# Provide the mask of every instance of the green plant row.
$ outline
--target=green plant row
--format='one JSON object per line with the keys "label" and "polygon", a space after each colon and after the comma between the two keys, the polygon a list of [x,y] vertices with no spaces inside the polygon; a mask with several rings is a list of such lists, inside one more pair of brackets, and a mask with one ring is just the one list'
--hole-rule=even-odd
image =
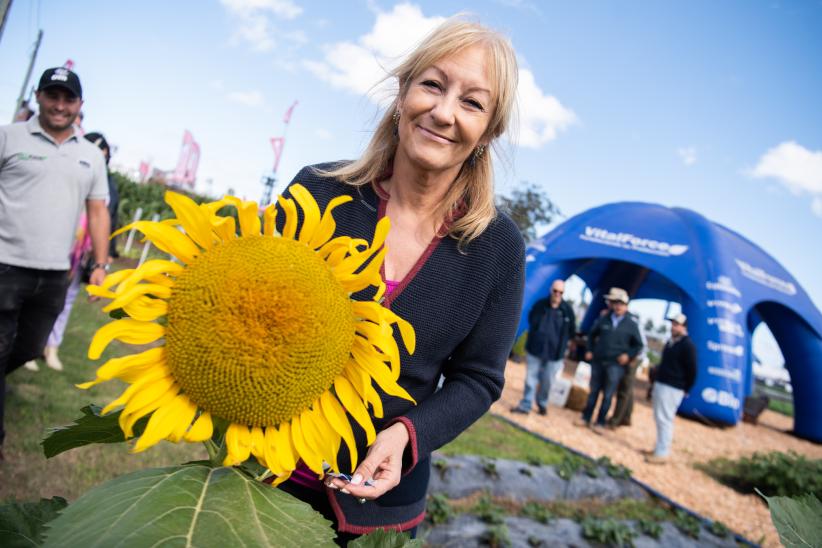
{"label": "green plant row", "polygon": [[787,453],[774,451],[769,453],[755,453],[751,456],[733,460],[723,458],[715,459],[697,467],[722,483],[744,493],[752,493],[757,489],[769,496],[777,496],[794,497],[810,493],[814,494],[817,498],[822,498],[822,460],[809,458],[791,451]]}
{"label": "green plant row", "polygon": [[[483,540],[496,546],[507,546],[508,539],[505,518],[509,515],[524,517],[546,525],[555,518],[573,519],[581,524],[583,536],[587,539],[600,544],[614,546],[632,546],[634,537],[645,535],[658,540],[663,533],[662,522],[672,522],[683,534],[698,540],[702,527],[701,520],[682,510],[671,511],[654,500],[649,501],[630,499],[624,499],[612,503],[597,505],[588,501],[543,503],[531,501],[519,506],[509,503],[500,503],[484,492],[473,504],[453,503],[443,494],[436,494],[429,497],[428,506],[428,519],[434,526],[446,523],[458,514],[463,513],[474,515],[490,526]],[[726,538],[731,532],[722,522],[716,521],[708,525],[708,530],[717,537]],[[540,547],[543,543],[538,538],[529,539],[529,545]],[[633,528],[626,520],[635,522]]]}

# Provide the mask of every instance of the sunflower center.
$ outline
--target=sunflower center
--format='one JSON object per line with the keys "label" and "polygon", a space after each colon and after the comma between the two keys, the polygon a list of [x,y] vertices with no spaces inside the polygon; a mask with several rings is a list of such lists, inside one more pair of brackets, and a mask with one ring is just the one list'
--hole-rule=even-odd
{"label": "sunflower center", "polygon": [[168,364],[174,377],[193,402],[214,415],[236,423],[258,426],[276,425],[300,413],[330,387],[334,379],[344,368],[354,340],[355,321],[349,298],[323,259],[305,245],[289,239],[261,236],[236,238],[216,246],[192,263],[177,277],[169,302],[166,344]]}

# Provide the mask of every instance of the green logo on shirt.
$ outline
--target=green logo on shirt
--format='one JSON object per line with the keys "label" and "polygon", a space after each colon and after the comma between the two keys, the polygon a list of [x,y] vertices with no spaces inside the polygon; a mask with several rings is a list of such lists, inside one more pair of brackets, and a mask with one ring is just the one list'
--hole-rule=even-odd
{"label": "green logo on shirt", "polygon": [[42,155],[38,155],[26,153],[21,152],[17,154],[17,159],[24,161],[31,160],[42,161],[47,159],[47,157]]}

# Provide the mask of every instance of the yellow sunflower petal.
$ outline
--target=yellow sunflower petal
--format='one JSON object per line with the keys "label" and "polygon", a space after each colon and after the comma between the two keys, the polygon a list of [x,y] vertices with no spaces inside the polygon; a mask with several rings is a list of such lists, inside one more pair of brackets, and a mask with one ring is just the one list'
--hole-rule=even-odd
{"label": "yellow sunflower petal", "polygon": [[[284,422],[276,430],[276,441],[277,455],[280,461],[282,468],[290,471],[295,469],[297,460],[296,453],[291,435],[291,428],[289,422]],[[274,430],[273,426],[268,428]]]}
{"label": "yellow sunflower petal", "polygon": [[292,473],[291,471],[288,472],[282,475],[278,476],[272,481],[271,486],[276,487],[282,483],[289,479]]}
{"label": "yellow sunflower petal", "polygon": [[329,456],[331,445],[330,440],[325,439],[316,421],[316,418],[311,408],[307,408],[300,414],[300,425],[304,440],[308,449],[313,451],[320,461],[330,461]]}
{"label": "yellow sunflower petal", "polygon": [[137,421],[154,411],[161,406],[166,405],[177,396],[179,390],[169,390],[158,399],[143,407],[127,413],[125,408],[121,414],[118,421],[126,439],[128,439],[134,436],[133,428]]}
{"label": "yellow sunflower petal", "polygon": [[267,426],[264,432],[264,456],[265,466],[276,475],[279,476],[289,470],[283,468],[281,464],[282,460],[279,455],[279,439],[277,427],[272,426]]}
{"label": "yellow sunflower petal", "polygon": [[342,375],[346,377],[352,385],[361,399],[365,401],[367,392],[366,387],[370,382],[370,377],[360,368],[356,367],[356,360],[350,359],[348,363],[354,365],[346,365],[345,369],[343,370]]}
{"label": "yellow sunflower petal", "polygon": [[351,456],[352,472],[358,460],[358,454],[353,431],[344,410],[338,401],[330,392],[326,391],[321,396],[320,401],[323,413],[328,422],[343,439],[348,447]]}
{"label": "yellow sunflower petal", "polygon": [[192,423],[197,411],[197,406],[186,397],[183,397],[178,407],[173,411],[176,417],[174,427],[166,439],[174,443],[177,443],[182,440]]}
{"label": "yellow sunflower petal", "polygon": [[164,358],[165,352],[163,347],[158,348],[153,348],[143,352],[122,357],[110,359],[97,369],[96,374],[96,378],[92,381],[76,385],[78,388],[86,389],[97,384],[114,378],[118,378],[130,383],[136,381],[143,373],[151,368],[164,363]]}
{"label": "yellow sunflower petal", "polygon": [[347,195],[343,195],[330,200],[316,229],[309,243],[309,247],[313,249],[317,249],[324,245],[333,235],[336,229],[336,221],[331,213],[333,209],[342,204],[352,201],[352,197]]}
{"label": "yellow sunflower petal", "polygon": [[103,288],[104,287],[88,284],[85,289],[89,295],[98,297],[111,299],[116,297],[115,293]]}
{"label": "yellow sunflower petal", "polygon": [[155,381],[144,386],[139,390],[135,392],[123,409],[123,413],[128,415],[159,400],[169,391],[175,391],[175,396],[181,390],[176,385],[173,378],[169,375],[158,379]]}
{"label": "yellow sunflower petal", "polygon": [[373,414],[376,418],[380,418],[384,417],[382,401],[379,395],[373,385],[369,383],[366,387],[366,399],[369,404],[371,404],[373,410]]}
{"label": "yellow sunflower petal", "polygon": [[298,241],[308,244],[311,240],[320,221],[320,211],[318,206],[312,195],[301,184],[295,184],[290,187],[290,192],[303,212],[303,222],[300,231]]}
{"label": "yellow sunflower petal", "polygon": [[392,374],[389,369],[384,366],[378,366],[369,361],[358,361],[358,365],[365,369],[377,383],[386,394],[405,399],[417,404],[413,397],[392,378]]}
{"label": "yellow sunflower petal", "polygon": [[316,402],[310,412],[310,421],[312,421],[315,431],[318,436],[318,440],[322,445],[322,450],[324,454],[324,460],[328,462],[334,472],[339,474],[339,467],[337,457],[339,450],[339,445],[340,435],[329,423],[323,413],[319,402]]}
{"label": "yellow sunflower petal", "polygon": [[215,233],[217,233],[222,242],[229,241],[236,238],[236,223],[233,217],[212,217],[212,223]]}
{"label": "yellow sunflower petal", "polygon": [[139,297],[128,304],[123,306],[123,311],[127,313],[129,317],[142,322],[150,322],[158,318],[167,314],[168,310],[168,302],[164,300],[145,297]]}
{"label": "yellow sunflower petal", "polygon": [[180,417],[180,412],[184,407],[185,400],[187,400],[187,396],[183,395],[177,395],[172,401],[156,410],[150,417],[145,430],[131,451],[135,453],[143,451],[169,436],[175,428]]}
{"label": "yellow sunflower petal", "polygon": [[294,200],[285,198],[278,196],[278,203],[283,210],[285,215],[285,222],[282,233],[282,238],[293,239],[295,238],[298,218],[296,206]]}
{"label": "yellow sunflower petal", "polygon": [[101,285],[100,288],[104,290],[109,290],[114,286],[120,283],[125,279],[129,277],[134,271],[134,269],[124,269],[108,274]]}
{"label": "yellow sunflower petal", "polygon": [[251,427],[251,454],[259,460],[265,461],[265,435],[263,429],[258,426]]}
{"label": "yellow sunflower petal", "polygon": [[256,202],[248,201],[243,201],[238,198],[231,196],[226,196],[224,199],[230,202],[236,207],[238,214],[242,236],[260,235],[261,231],[261,225],[258,213],[258,207]]}
{"label": "yellow sunflower petal", "polygon": [[142,283],[138,284],[119,295],[110,303],[103,308],[103,312],[110,312],[126,305],[139,297],[147,295],[152,295],[162,299],[168,299],[171,295],[171,289],[167,287],[157,284]]}
{"label": "yellow sunflower petal", "polygon": [[227,454],[223,463],[224,466],[235,466],[241,464],[249,458],[251,446],[251,434],[248,426],[232,423],[227,429],[225,436],[225,442],[227,450]]}
{"label": "yellow sunflower petal", "polygon": [[116,339],[129,344],[148,344],[164,336],[166,330],[162,325],[137,321],[129,318],[123,318],[109,323],[100,328],[95,334],[91,342],[88,353],[88,357],[93,360],[98,359],[111,341]]}
{"label": "yellow sunflower petal", "polygon": [[279,234],[276,229],[276,223],[277,209],[276,204],[273,203],[268,205],[264,211],[263,218],[264,219],[263,226],[263,235],[270,236],[280,235]]}
{"label": "yellow sunflower petal", "polygon": [[207,250],[212,247],[214,238],[208,215],[192,200],[183,194],[167,191],[165,194],[165,201],[171,207],[180,223],[188,236],[198,245]]}
{"label": "yellow sunflower petal", "polygon": [[158,275],[175,274],[182,272],[185,268],[178,263],[169,260],[155,259],[147,261],[137,269],[129,270],[129,275],[123,279],[121,284],[118,288],[118,294],[132,287],[141,281],[153,278]]}
{"label": "yellow sunflower petal", "polygon": [[335,391],[337,396],[349,414],[351,414],[364,430],[366,434],[368,445],[372,444],[376,436],[376,431],[366,408],[361,399],[357,395],[354,388],[346,378],[340,376],[335,379],[334,384]]}
{"label": "yellow sunflower petal", "polygon": [[290,433],[292,440],[297,453],[309,469],[321,476],[323,472],[322,467],[322,459],[314,450],[309,448],[303,435],[301,421],[299,415],[292,417]]}
{"label": "yellow sunflower petal", "polygon": [[202,412],[185,435],[184,434],[184,439],[189,442],[202,442],[211,438],[213,434],[213,424],[210,413],[206,412]]}
{"label": "yellow sunflower petal", "polygon": [[195,257],[199,255],[199,250],[190,238],[176,229],[156,222],[146,221],[137,221],[131,225],[141,232],[159,249],[176,257],[187,264],[191,263]]}
{"label": "yellow sunflower petal", "polygon": [[126,405],[132,397],[146,386],[164,377],[168,376],[166,371],[161,368],[154,368],[140,376],[139,380],[132,384],[117,398],[104,407],[101,411],[101,415],[106,415],[114,409],[122,405]]}

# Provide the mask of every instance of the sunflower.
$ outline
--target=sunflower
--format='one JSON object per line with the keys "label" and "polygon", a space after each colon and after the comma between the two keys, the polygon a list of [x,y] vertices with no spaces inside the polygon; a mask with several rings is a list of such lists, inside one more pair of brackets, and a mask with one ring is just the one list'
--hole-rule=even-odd
{"label": "sunflower", "polygon": [[[216,425],[224,425],[225,466],[239,465],[252,455],[283,482],[301,460],[320,477],[326,464],[339,474],[336,456],[343,440],[348,447],[353,471],[359,458],[348,414],[364,429],[369,445],[377,435],[368,410],[382,418],[382,403],[374,383],[389,395],[415,401],[398,383],[400,360],[393,325],[397,326],[407,351],[414,352],[415,334],[410,324],[380,304],[385,287],[379,273],[386,251],[387,217],[378,222],[372,242],[345,236],[333,237],[336,226],[331,210],[351,200],[350,195],[333,198],[322,215],[314,198],[301,184],[291,186],[292,198],[277,198],[285,217],[281,235],[275,228],[277,209],[272,203],[259,218],[257,204],[232,197],[200,205],[183,195],[167,191],[165,199],[177,217],[163,222],[137,221],[116,233],[136,228],[158,248],[178,260],[149,260],[139,267],[109,274],[101,286],[88,286],[89,293],[112,300],[102,310],[123,316],[101,327],[91,341],[88,357],[95,361],[113,339],[139,345],[164,342],[139,353],[111,359],[98,368],[95,380],[77,386],[84,389],[115,378],[130,384],[121,395],[102,410],[104,414],[123,407],[118,421],[127,439],[134,437],[134,424],[146,415],[150,418],[132,450],[139,453],[164,439],[174,442],[204,442],[212,438]],[[350,295],[371,286],[377,287],[373,301],[354,301]],[[226,205],[236,208],[240,231],[237,235],[235,217],[218,215]],[[298,205],[304,218],[298,232]]]}

